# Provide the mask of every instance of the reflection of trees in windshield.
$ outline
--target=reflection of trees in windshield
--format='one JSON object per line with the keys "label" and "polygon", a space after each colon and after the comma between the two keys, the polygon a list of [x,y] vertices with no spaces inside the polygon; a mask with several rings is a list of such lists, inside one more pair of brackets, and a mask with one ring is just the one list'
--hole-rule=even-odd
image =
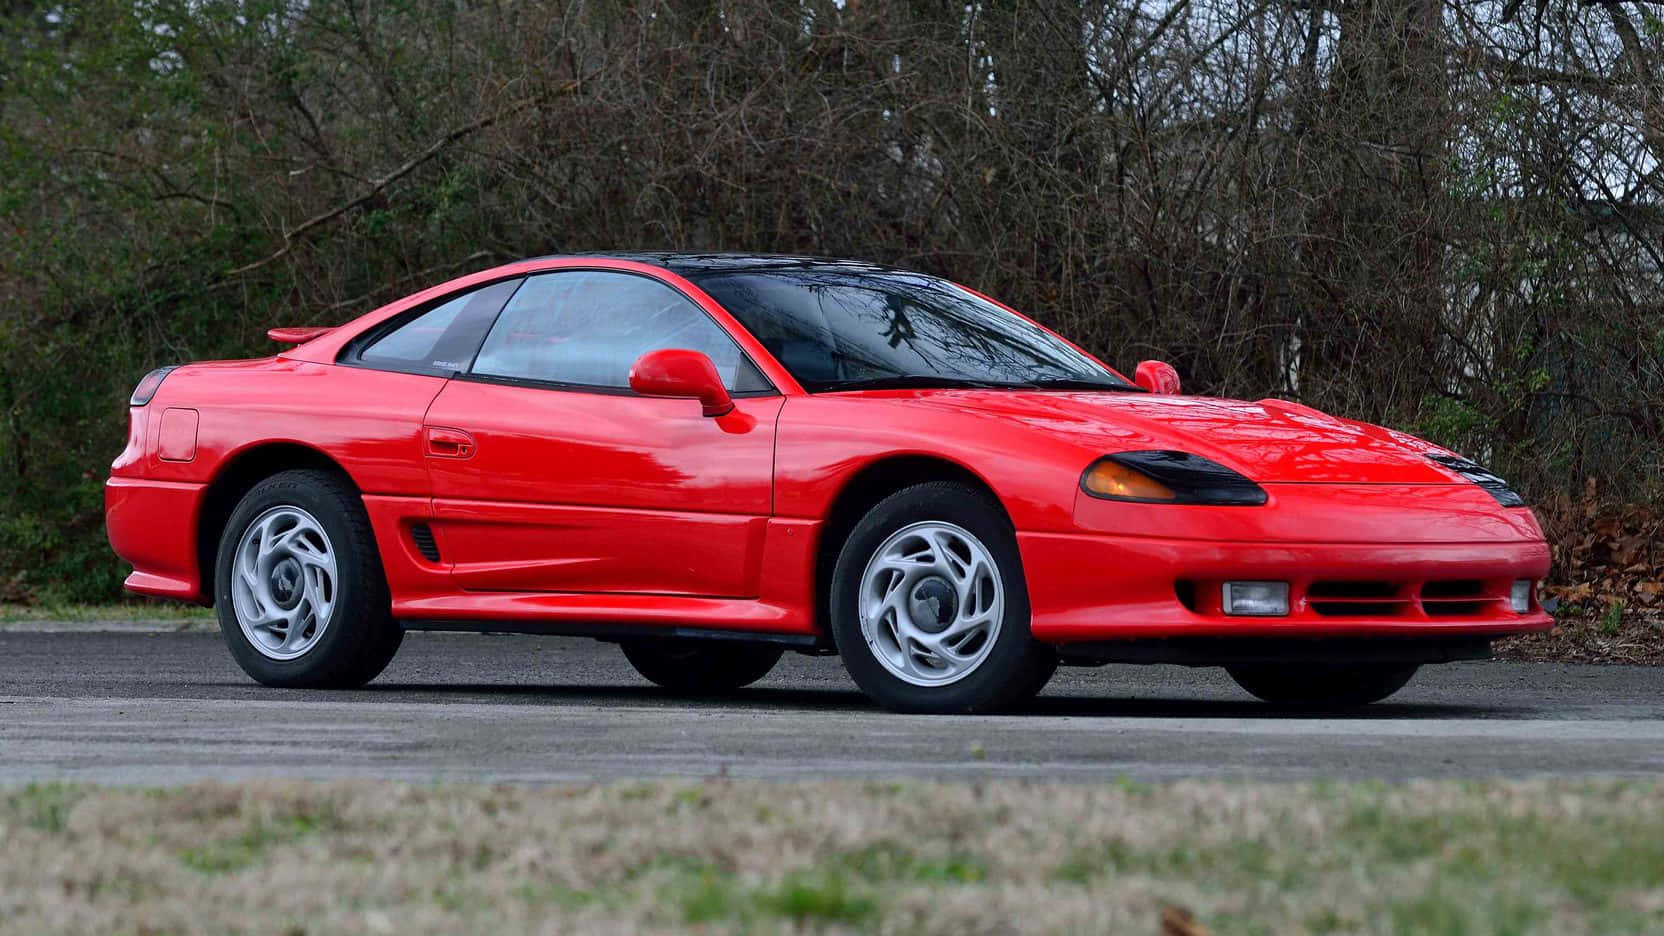
{"label": "reflection of trees in windshield", "polygon": [[890,347],[895,348],[901,341],[911,339],[914,335],[914,331],[906,316],[904,300],[900,296],[893,294],[888,294],[885,300],[887,310],[892,320],[890,325],[884,333],[889,343]]}
{"label": "reflection of trees in windshield", "polygon": [[940,378],[945,382],[1012,384],[1041,380],[1076,380],[1121,387],[1126,384],[1049,333],[944,281],[916,274],[794,270],[715,273],[695,280],[748,328],[808,389],[830,389],[840,384],[895,377]]}

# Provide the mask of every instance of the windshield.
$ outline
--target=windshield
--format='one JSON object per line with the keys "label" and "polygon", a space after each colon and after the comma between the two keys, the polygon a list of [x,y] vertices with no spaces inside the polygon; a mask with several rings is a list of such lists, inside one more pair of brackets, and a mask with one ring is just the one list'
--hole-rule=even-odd
{"label": "windshield", "polygon": [[689,276],[745,326],[806,390],[813,392],[884,387],[1001,387],[1124,390],[1138,389],[1043,329],[947,281],[916,273],[777,270],[714,272]]}

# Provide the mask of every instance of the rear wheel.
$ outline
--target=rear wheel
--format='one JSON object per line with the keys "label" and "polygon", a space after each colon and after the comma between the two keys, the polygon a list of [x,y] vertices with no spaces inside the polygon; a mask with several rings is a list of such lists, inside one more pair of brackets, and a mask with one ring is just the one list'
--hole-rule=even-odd
{"label": "rear wheel", "polygon": [[1362,706],[1383,700],[1405,686],[1419,669],[1416,664],[1352,664],[1330,665],[1294,664],[1256,664],[1227,667],[1227,671],[1242,688],[1263,701],[1285,705],[1320,708],[1342,708]]}
{"label": "rear wheel", "polygon": [[831,579],[830,610],[833,636],[853,681],[874,700],[891,710],[927,713],[981,712],[1006,708],[1031,698],[1049,677],[1056,658],[1049,648],[1034,642],[1029,632],[1029,602],[1014,533],[1001,507],[988,494],[957,482],[930,482],[903,489],[881,501],[857,524],[842,548]]}
{"label": "rear wheel", "polygon": [[763,644],[680,638],[640,638],[623,641],[621,645],[626,658],[641,675],[659,686],[680,693],[697,695],[722,694],[748,686],[767,675],[783,655],[783,649]]}
{"label": "rear wheel", "polygon": [[391,615],[388,591],[369,521],[357,493],[345,479],[332,472],[308,469],[281,472],[256,484],[235,508],[221,537],[216,566],[216,608],[224,638],[236,662],[256,681],[276,687],[353,688],[372,680],[390,662],[402,640],[402,630]]}

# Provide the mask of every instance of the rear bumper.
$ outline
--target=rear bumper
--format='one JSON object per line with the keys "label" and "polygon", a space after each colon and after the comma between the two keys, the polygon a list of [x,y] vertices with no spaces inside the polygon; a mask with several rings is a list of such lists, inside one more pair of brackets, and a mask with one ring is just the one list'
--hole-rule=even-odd
{"label": "rear bumper", "polygon": [[197,530],[205,485],[131,478],[117,476],[105,482],[105,508],[107,536],[114,551],[134,568],[123,586],[136,593],[208,604],[199,575],[197,552]]}
{"label": "rear bumper", "polygon": [[[1484,638],[1549,629],[1553,621],[1534,600],[1530,612],[1513,612],[1507,602],[1507,586],[1516,579],[1541,579],[1549,570],[1550,552],[1544,541],[1412,544],[1244,542],[1094,534],[1018,533],[1032,609],[1032,630],[1037,639],[1051,643],[1188,638]],[[1219,611],[1219,585],[1226,580],[1269,580],[1290,582],[1290,615],[1282,617],[1230,617]],[[1348,604],[1311,594],[1313,583],[1363,583],[1390,584],[1392,594]],[[1423,599],[1423,589],[1431,582],[1438,589],[1462,593],[1456,600]]]}

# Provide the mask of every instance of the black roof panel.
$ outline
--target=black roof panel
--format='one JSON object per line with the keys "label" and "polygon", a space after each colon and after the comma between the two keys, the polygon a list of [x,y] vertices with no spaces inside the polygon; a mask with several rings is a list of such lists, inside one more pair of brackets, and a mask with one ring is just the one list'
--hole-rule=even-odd
{"label": "black roof panel", "polygon": [[894,268],[861,261],[772,254],[711,252],[627,251],[544,256],[531,259],[597,258],[629,260],[663,267],[683,276],[703,273],[739,271],[784,270],[811,272],[895,272]]}

